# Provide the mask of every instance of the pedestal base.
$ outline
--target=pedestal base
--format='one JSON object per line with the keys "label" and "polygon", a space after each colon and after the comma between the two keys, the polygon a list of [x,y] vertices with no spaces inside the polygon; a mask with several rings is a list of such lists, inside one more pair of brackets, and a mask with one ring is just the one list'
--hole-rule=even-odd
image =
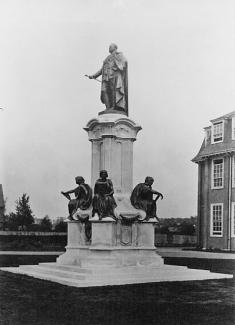
{"label": "pedestal base", "polygon": [[190,269],[183,266],[159,265],[161,266],[145,265],[115,267],[107,265],[96,265],[84,267],[69,265],[63,265],[56,263],[41,263],[38,265],[23,265],[19,267],[12,267],[0,268],[3,271],[26,275],[41,279],[59,283],[65,285],[76,287],[89,287],[117,285],[134,284],[157,282],[206,280],[217,279],[231,279],[234,277],[230,274],[212,273],[206,270]]}
{"label": "pedestal base", "polygon": [[179,281],[206,280],[213,279],[232,278],[232,275],[215,273],[203,270],[196,270],[181,266],[174,266],[164,265],[163,260],[157,253],[153,244],[154,236],[154,224],[151,222],[134,223],[129,225],[125,225],[111,221],[106,222],[102,221],[96,221],[92,222],[92,243],[89,244],[84,241],[84,227],[76,222],[73,221],[68,223],[69,237],[66,252],[58,258],[56,263],[41,263],[38,265],[23,265],[17,268],[11,267],[1,268],[1,270],[19,274],[23,274],[42,279],[51,281],[70,286],[79,287],[118,285],[154,282]]}
{"label": "pedestal base", "polygon": [[68,222],[68,244],[66,248],[66,252],[57,259],[57,264],[74,265],[82,267],[110,266],[117,267],[147,265],[153,265],[158,266],[163,265],[163,260],[160,256],[156,254],[156,249],[154,246],[154,222],[134,222],[126,224],[120,221],[116,222],[113,220],[103,221],[91,219],[92,229],[92,239],[91,243],[85,240],[85,228],[80,222],[72,221]]}

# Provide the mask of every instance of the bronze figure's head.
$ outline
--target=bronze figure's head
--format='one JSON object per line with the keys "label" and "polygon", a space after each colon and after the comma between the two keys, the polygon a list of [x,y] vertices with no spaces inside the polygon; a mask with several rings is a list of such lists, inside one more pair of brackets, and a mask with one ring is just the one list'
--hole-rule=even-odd
{"label": "bronze figure's head", "polygon": [[100,173],[100,178],[102,179],[106,179],[108,176],[108,174],[106,170],[101,170]]}
{"label": "bronze figure's head", "polygon": [[154,182],[154,181],[153,177],[148,176],[145,178],[145,182],[146,184],[151,186]]}
{"label": "bronze figure's head", "polygon": [[81,184],[85,182],[84,178],[82,176],[79,176],[75,177],[75,180],[76,184]]}

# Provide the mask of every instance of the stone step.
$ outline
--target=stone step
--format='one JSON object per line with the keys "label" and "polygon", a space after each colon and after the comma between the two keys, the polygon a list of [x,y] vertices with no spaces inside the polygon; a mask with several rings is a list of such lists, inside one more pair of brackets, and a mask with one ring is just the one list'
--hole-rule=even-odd
{"label": "stone step", "polygon": [[83,274],[92,273],[92,271],[91,269],[83,268],[79,266],[75,265],[67,265],[56,263],[39,263],[38,266],[43,268],[44,267],[54,269],[58,269],[66,271],[71,271]]}
{"label": "stone step", "polygon": [[39,267],[38,265],[32,266],[34,265],[23,265],[19,266],[19,269],[28,272],[38,273],[41,274],[57,276],[63,278],[73,279],[80,280],[84,280],[86,277],[86,275],[81,275],[80,273],[72,271],[65,271],[58,268],[57,269],[53,269],[44,267]]}
{"label": "stone step", "polygon": [[32,270],[25,268],[25,269],[18,267],[5,267],[0,269],[3,271],[11,272],[13,273],[25,275],[33,277],[38,279],[50,281],[66,285],[71,286],[79,287],[82,286],[81,284],[83,281],[86,287],[85,281],[71,278],[68,278],[57,276],[53,274],[46,274],[42,272],[37,271],[30,269]]}
{"label": "stone step", "polygon": [[88,267],[93,265],[98,266],[110,266],[112,267],[119,263],[118,262],[117,258],[103,257],[97,256],[99,257],[93,256],[95,257],[91,256],[92,257],[85,258],[87,259],[83,261],[83,265],[86,267],[87,265]]}
{"label": "stone step", "polygon": [[232,278],[232,276],[225,274],[211,273],[207,271],[203,271],[198,273],[198,269],[193,271],[185,268],[185,270],[181,272],[177,272],[166,274],[169,272],[164,272],[149,274],[142,273],[137,276],[133,274],[126,274],[126,277],[121,276],[114,271],[112,274],[104,272],[102,280],[95,277],[88,279],[80,280],[71,278],[67,278],[63,277],[53,274],[46,274],[42,272],[41,268],[38,268],[38,270],[27,268],[7,267],[5,268],[1,268],[1,270],[20,274],[24,274],[30,276],[44,280],[46,280],[70,286],[79,287],[104,286],[111,285],[118,285],[131,284],[142,283],[165,282],[185,281],[206,280],[213,279]]}
{"label": "stone step", "polygon": [[[169,280],[169,278],[172,278],[172,281],[176,279],[177,280],[191,279],[193,280],[198,279],[202,279],[221,278],[228,276],[224,274],[214,274],[207,270],[189,269],[183,266],[174,266],[166,265],[163,267],[146,267],[142,266],[140,267],[126,267],[116,268],[98,267],[90,269],[86,269],[87,273],[83,280],[90,281],[104,281],[104,277],[106,281],[112,281],[118,278],[123,279],[127,278],[132,279],[134,278],[139,279],[147,277],[155,282],[156,278]],[[70,270],[67,272],[61,272],[61,267],[59,264],[58,268],[53,262],[53,274],[57,275],[62,276],[63,273],[69,278],[80,279],[79,273],[82,269],[77,266],[62,266],[62,267]],[[46,267],[46,272],[44,272],[45,268],[41,266],[42,272],[48,274],[50,267]],[[38,267],[37,272],[41,272]]]}
{"label": "stone step", "polygon": [[105,277],[110,280],[117,277],[121,278],[132,277],[140,278],[144,276],[146,277],[154,278],[159,277],[163,278],[167,277],[180,278],[187,276],[190,278],[202,278],[211,278],[212,276],[217,278],[226,277],[226,274],[222,274],[212,273],[207,270],[189,269],[184,266],[166,265],[163,267],[155,267],[137,266],[111,268],[108,266],[96,266],[89,269],[85,269],[78,266],[61,265],[54,263],[40,263],[38,266],[37,272],[41,272],[39,269],[41,268],[43,272],[47,274],[52,272],[54,273],[58,271],[60,276],[64,274],[69,277],[77,279],[80,279],[79,275],[82,273],[85,277],[82,279],[90,280],[92,279],[101,280]]}

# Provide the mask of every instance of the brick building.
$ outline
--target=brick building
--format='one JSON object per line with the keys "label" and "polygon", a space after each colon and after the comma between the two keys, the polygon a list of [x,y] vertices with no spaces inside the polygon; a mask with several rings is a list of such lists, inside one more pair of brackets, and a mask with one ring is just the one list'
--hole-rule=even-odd
{"label": "brick building", "polygon": [[210,121],[211,125],[205,128],[205,138],[197,155],[192,161],[198,164],[198,244],[204,249],[210,249],[235,250],[235,111]]}

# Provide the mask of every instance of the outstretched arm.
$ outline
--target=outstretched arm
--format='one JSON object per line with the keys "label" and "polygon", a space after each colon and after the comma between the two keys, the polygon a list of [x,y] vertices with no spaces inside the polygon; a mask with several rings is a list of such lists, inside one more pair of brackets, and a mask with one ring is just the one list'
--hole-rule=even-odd
{"label": "outstretched arm", "polygon": [[76,189],[72,189],[74,190],[70,190],[65,192],[62,191],[61,193],[65,195],[67,194],[71,194],[75,192]]}
{"label": "outstretched arm", "polygon": [[102,73],[102,68],[94,74],[93,75],[89,75],[89,79],[95,79],[101,75]]}
{"label": "outstretched arm", "polygon": [[159,198],[160,196],[162,200],[163,198],[163,197],[162,193],[158,192],[159,191],[152,190],[152,193],[157,195],[155,200],[157,201]]}

